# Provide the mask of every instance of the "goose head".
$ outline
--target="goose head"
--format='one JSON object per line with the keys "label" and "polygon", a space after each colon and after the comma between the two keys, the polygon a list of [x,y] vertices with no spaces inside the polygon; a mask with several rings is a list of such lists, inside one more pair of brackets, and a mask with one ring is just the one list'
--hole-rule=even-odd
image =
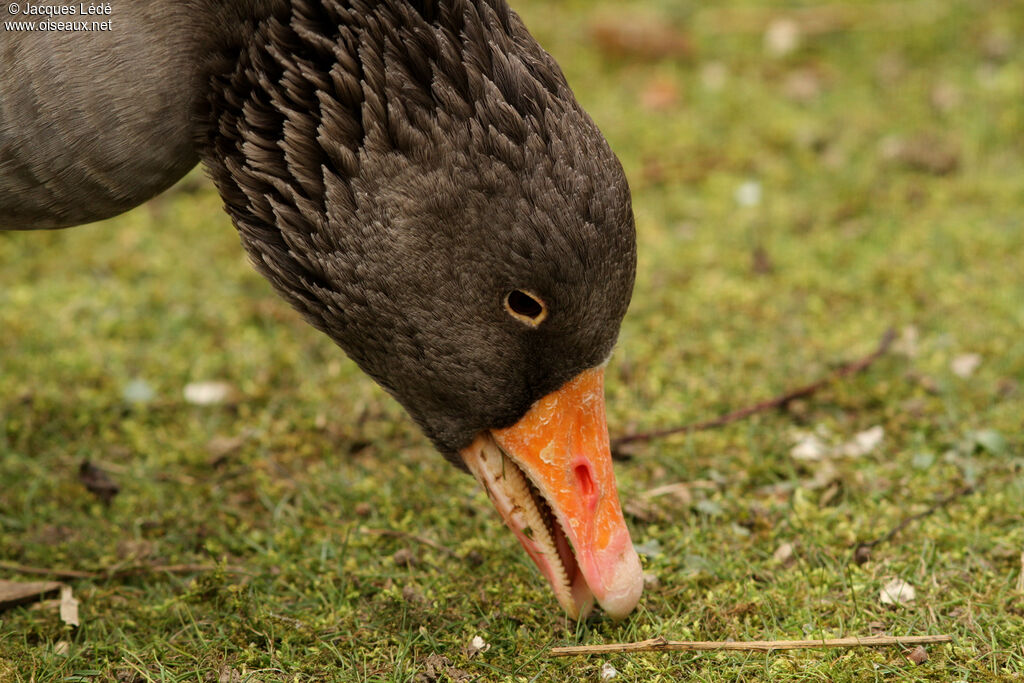
{"label": "goose head", "polygon": [[424,2],[296,1],[250,28],[245,39],[211,56],[196,113],[197,144],[254,265],[309,322],[330,336],[355,362],[401,403],[443,455],[478,478],[571,617],[588,614],[595,601],[614,617],[628,615],[640,597],[643,575],[618,503],[604,414],[603,374],[631,296],[636,264],[634,225],[629,191],[621,166],[596,126],[576,101],[559,69],[502,0]]}

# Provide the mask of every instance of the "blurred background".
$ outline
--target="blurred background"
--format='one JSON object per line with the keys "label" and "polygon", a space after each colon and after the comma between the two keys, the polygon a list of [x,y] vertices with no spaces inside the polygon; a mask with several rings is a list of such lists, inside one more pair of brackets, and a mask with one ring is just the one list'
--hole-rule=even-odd
{"label": "blurred background", "polygon": [[[734,426],[640,445],[618,469],[623,501],[650,578],[644,606],[630,623],[558,624],[559,643],[650,637],[726,639],[953,631],[959,645],[931,652],[927,680],[1009,680],[1024,673],[1022,597],[1024,409],[1024,5],[1016,0],[773,2],[518,0],[512,4],[551,53],[623,162],[633,190],[639,245],[639,279],[608,379],[609,424],[613,435],[707,419],[809,382],[874,348],[886,328],[898,333],[893,351],[860,376]],[[395,681],[425,670],[425,656],[444,651],[463,671],[509,675],[548,643],[557,606],[472,482],[439,459],[401,411],[324,337],[303,323],[249,267],[212,184],[198,170],[160,198],[106,223],[52,233],[0,233],[0,561],[99,570],[117,563],[228,562],[256,572],[244,581],[219,573],[203,599],[182,578],[82,585],[92,617],[75,636],[72,657],[58,660],[50,645],[68,635],[49,613],[18,611],[0,627],[18,635],[11,660],[64,671],[137,652],[139,671],[202,669],[213,651],[228,665],[314,672],[322,666]],[[899,653],[872,651],[853,654],[615,660],[621,672],[640,677],[666,675],[682,662],[710,681],[724,669],[736,680],[795,679],[809,671],[828,680],[871,667],[896,676],[911,664]],[[280,613],[311,625],[265,641],[216,624],[222,609],[241,610],[261,632]],[[966,486],[972,490],[855,563],[851,549]],[[87,490],[77,473],[86,459],[103,469],[121,488],[109,506]],[[597,662],[539,660],[530,673],[593,681]],[[892,606],[878,596],[893,578],[916,587],[916,599]],[[494,646],[484,669],[460,648],[478,631]],[[371,532],[367,528],[428,535],[454,553]]]}

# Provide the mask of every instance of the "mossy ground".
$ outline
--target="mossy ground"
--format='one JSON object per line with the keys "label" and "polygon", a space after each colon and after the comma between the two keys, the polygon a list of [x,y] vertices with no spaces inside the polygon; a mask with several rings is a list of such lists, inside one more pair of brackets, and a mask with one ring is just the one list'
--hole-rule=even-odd
{"label": "mossy ground", "polygon": [[[613,434],[707,418],[817,378],[837,363],[867,353],[887,326],[905,335],[897,353],[793,406],[720,429],[652,443],[616,470],[625,502],[666,483],[690,482],[689,495],[656,497],[629,519],[647,571],[657,577],[633,618],[569,623],[473,481],[441,460],[398,408],[326,339],[300,321],[249,267],[213,189],[198,173],[161,198],[110,222],[61,232],[0,235],[0,561],[98,571],[127,564],[221,564],[223,571],[73,581],[83,618],[77,631],[61,625],[55,609],[16,608],[0,615],[0,681],[408,680],[422,673],[513,681],[598,680],[603,659],[550,659],[548,646],[642,639],[753,639],[951,633],[955,644],[930,647],[928,662],[912,665],[898,649],[760,654],[664,654],[607,657],[623,680],[1003,681],[1024,678],[1024,596],[1018,587],[1024,527],[1024,6],[1012,0],[851,2],[787,54],[767,55],[763,30],[745,31],[753,2],[704,3],[521,0],[514,5],[558,61],[622,159],[633,186],[641,255],[637,289],[608,378],[609,420]],[[826,429],[838,443],[877,425],[886,436],[874,453],[825,463],[792,458],[794,430]],[[646,60],[644,44],[620,51],[591,29],[609,25],[677,26],[692,42],[693,53]],[[865,565],[852,562],[852,550],[968,482],[979,487],[879,546]],[[240,396],[232,406],[196,407],[181,399],[184,384],[213,379],[231,382]],[[123,489],[108,508],[79,485],[75,474],[85,458],[102,465]],[[893,577],[914,585],[917,599],[899,607],[881,605],[878,590]],[[136,379],[155,394],[149,403],[129,404],[123,392]],[[952,371],[953,361],[971,353],[981,362],[967,378]],[[236,438],[236,450],[216,459],[209,442]],[[465,648],[479,634],[492,648],[471,659]],[[772,559],[785,542],[795,547],[794,563]],[[433,539],[451,554],[411,539]]]}

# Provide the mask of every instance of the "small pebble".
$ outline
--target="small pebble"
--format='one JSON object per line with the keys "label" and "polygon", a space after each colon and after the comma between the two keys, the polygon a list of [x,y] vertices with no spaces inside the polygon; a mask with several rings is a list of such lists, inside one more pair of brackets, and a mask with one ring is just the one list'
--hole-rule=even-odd
{"label": "small pebble", "polygon": [[416,560],[413,552],[407,548],[402,548],[395,552],[392,557],[394,563],[399,566],[406,567],[410,567],[415,564]]}
{"label": "small pebble", "polygon": [[918,646],[908,654],[907,657],[910,661],[916,665],[922,664],[928,660],[928,656],[927,652],[923,646]]}

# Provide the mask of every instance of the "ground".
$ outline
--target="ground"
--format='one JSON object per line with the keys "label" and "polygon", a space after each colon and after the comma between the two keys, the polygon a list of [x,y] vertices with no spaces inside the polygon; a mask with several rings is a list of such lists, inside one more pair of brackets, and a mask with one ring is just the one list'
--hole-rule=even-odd
{"label": "ground", "polygon": [[[1024,6],[1012,0],[809,3],[521,0],[513,4],[552,54],[623,161],[635,194],[640,260],[636,291],[608,377],[609,424],[613,435],[710,418],[809,382],[870,351],[887,328],[897,330],[897,344],[864,373],[773,411],[718,429],[638,445],[617,467],[621,493],[650,584],[631,619],[569,622],[473,481],[441,460],[396,405],[320,334],[304,324],[249,267],[211,184],[196,172],[161,198],[109,222],[62,232],[0,234],[0,562],[95,572],[98,577],[67,579],[81,603],[81,627],[65,626],[51,603],[0,612],[0,681],[210,681],[599,680],[605,663],[623,680],[1005,681],[1024,677],[1024,523],[1024,341]],[[554,660],[549,646],[638,640],[815,638],[874,634],[952,634],[916,665],[899,648],[766,654],[655,654]],[[77,472],[88,459],[121,486],[109,507],[83,487]],[[186,384],[212,380],[230,383],[235,395],[217,406],[193,405],[182,396]],[[939,500],[974,486],[856,559],[853,551]],[[915,588],[915,600],[883,605],[879,591],[896,578]],[[207,566],[195,572],[116,570],[183,564]],[[490,649],[471,653],[477,635]],[[30,578],[2,568],[0,578]],[[665,496],[647,492],[680,483]]]}

